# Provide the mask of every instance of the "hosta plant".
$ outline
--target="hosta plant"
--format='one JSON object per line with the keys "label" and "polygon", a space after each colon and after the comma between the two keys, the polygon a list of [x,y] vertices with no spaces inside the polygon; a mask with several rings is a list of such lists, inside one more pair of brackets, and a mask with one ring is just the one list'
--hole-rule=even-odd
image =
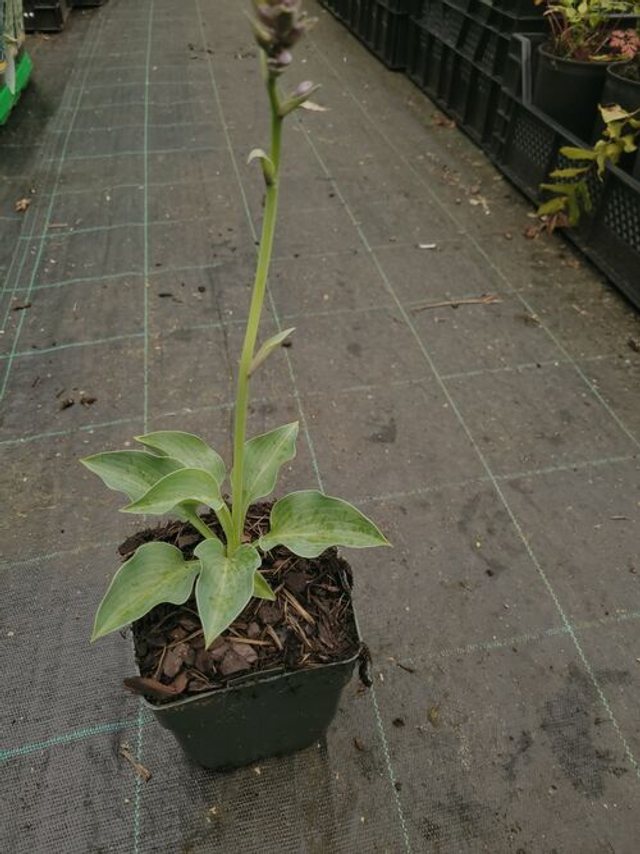
{"label": "hosta plant", "polygon": [[[203,537],[188,561],[177,547],[161,542],[146,542],[118,569],[97,611],[93,633],[93,640],[135,622],[161,603],[184,604],[194,593],[207,647],[238,617],[253,596],[273,600],[275,595],[260,571],[262,555],[279,544],[303,558],[315,558],[332,545],[363,548],[389,544],[371,520],[348,503],[315,490],[295,491],[274,503],[267,532],[252,542],[245,537],[245,519],[250,504],[273,493],[281,466],[295,457],[299,423],[290,423],[247,440],[247,419],[251,378],[294,330],[286,329],[258,345],[259,330],[275,233],[280,180],[282,131],[285,119],[306,102],[317,87],[307,81],[283,96],[280,78],[292,61],[291,50],[312,23],[300,10],[300,0],[254,0],[255,14],[251,21],[260,50],[271,115],[271,142],[269,152],[254,148],[248,159],[260,163],[266,187],[266,195],[258,260],[237,380],[232,467],[228,474],[221,456],[200,437],[181,431],[158,431],[136,437],[141,449],[99,453],[81,461],[111,489],[124,493],[129,500],[122,512],[149,515],[171,514],[191,524]],[[224,537],[219,538],[198,514],[202,505],[216,515]],[[224,496],[227,476],[231,495],[229,504]]]}

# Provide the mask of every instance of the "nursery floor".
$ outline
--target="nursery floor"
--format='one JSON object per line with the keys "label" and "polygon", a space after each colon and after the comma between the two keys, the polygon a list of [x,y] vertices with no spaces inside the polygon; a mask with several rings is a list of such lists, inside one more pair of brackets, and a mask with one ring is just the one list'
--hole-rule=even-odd
{"label": "nursery floor", "polygon": [[[640,322],[616,292],[557,238],[531,235],[530,209],[474,147],[401,76],[389,73],[319,7],[320,24],[299,53],[289,81],[318,80],[327,113],[306,112],[288,126],[282,208],[265,330],[296,325],[293,347],[272,358],[256,378],[251,427],[255,433],[298,417],[302,425],[299,455],[281,487],[317,487],[355,501],[382,526],[396,548],[352,554],[360,625],[374,655],[374,688],[367,693],[350,684],[325,744],[225,776],[190,767],[171,738],[120,684],[133,670],[130,643],[117,635],[88,646],[92,614],[117,562],[116,545],[140,523],[117,513],[118,499],[75,462],[83,454],[122,447],[144,429],[179,428],[202,434],[227,455],[234,367],[247,305],[263,191],[256,166],[245,166],[248,151],[267,142],[266,108],[247,22],[232,0],[111,0],[103,8],[71,18],[65,35],[36,41],[34,82],[0,136],[1,395],[3,474],[1,635],[2,654],[0,851],[15,854],[333,852],[489,852],[493,854],[636,854],[640,835],[640,462]],[[153,777],[144,782],[121,753],[124,744]],[[490,293],[499,302],[435,306]],[[13,213],[21,197],[33,199],[26,213]]]}

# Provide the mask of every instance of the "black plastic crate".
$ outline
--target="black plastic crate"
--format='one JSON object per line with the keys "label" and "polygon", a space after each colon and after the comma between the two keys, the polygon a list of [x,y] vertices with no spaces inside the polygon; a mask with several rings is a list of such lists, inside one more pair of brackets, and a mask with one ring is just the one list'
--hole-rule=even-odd
{"label": "black plastic crate", "polygon": [[375,4],[376,0],[351,0],[348,15],[347,23],[351,31],[361,40],[368,44],[370,40],[373,30],[374,22]]}
{"label": "black plastic crate", "polygon": [[445,44],[459,52],[463,57],[475,63],[481,71],[497,80],[501,80],[507,68],[510,39],[525,27],[527,32],[543,32],[546,25],[541,13],[532,18],[519,18],[515,15],[501,10],[480,0],[429,0],[417,22]]}
{"label": "black plastic crate", "polygon": [[23,9],[25,28],[26,32],[57,32],[63,29],[70,10],[67,0],[54,0],[48,3],[44,3],[39,0],[24,0]]}
{"label": "black plastic crate", "polygon": [[350,14],[347,23],[354,34],[380,59],[391,69],[402,70],[406,68],[409,51],[409,13],[393,11],[398,8],[409,8],[408,2],[403,3],[398,0],[351,0]]}
{"label": "black plastic crate", "polygon": [[373,52],[391,69],[402,70],[406,68],[408,58],[409,16],[406,12],[395,12],[388,7],[387,0],[379,1],[374,6],[374,22],[369,44]]}
{"label": "black plastic crate", "polygon": [[430,37],[427,31],[414,17],[410,17],[408,25],[408,51],[406,72],[408,77],[417,85],[421,88],[424,88],[424,69],[428,48],[427,43]]}
{"label": "black plastic crate", "polygon": [[[603,181],[591,180],[590,187],[594,209],[590,214],[583,213],[579,228],[565,229],[564,233],[615,283],[636,306],[640,307],[640,181],[617,168],[608,167]],[[570,165],[560,153],[560,148],[565,145],[582,147],[582,143],[570,135],[541,112],[504,93],[502,111],[506,117],[506,132],[504,140],[494,151],[494,159],[503,172],[536,204],[544,200],[539,185],[547,180],[551,170]]]}
{"label": "black plastic crate", "polygon": [[329,10],[334,16],[343,22],[348,23],[350,19],[351,9],[351,0],[320,0],[323,6]]}
{"label": "black plastic crate", "polygon": [[433,34],[422,24],[412,20],[410,28],[410,52],[407,70],[409,77],[445,112],[453,117],[461,128],[483,147],[489,149],[494,141],[494,125],[498,116],[497,108],[501,91],[500,82],[487,74],[474,62]]}

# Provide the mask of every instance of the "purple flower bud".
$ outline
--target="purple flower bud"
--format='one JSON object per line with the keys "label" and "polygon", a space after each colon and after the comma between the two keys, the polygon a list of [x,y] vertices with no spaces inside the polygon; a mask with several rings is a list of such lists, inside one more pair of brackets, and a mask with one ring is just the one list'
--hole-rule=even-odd
{"label": "purple flower bud", "polygon": [[254,29],[256,40],[267,55],[267,64],[272,74],[280,74],[292,61],[290,50],[304,34],[312,22],[307,19],[301,11],[301,0],[254,0],[256,15],[254,22]]}
{"label": "purple flower bud", "polygon": [[304,81],[299,84],[296,88],[292,94],[292,98],[298,98],[303,97],[309,93],[313,89],[314,85],[311,81]]}

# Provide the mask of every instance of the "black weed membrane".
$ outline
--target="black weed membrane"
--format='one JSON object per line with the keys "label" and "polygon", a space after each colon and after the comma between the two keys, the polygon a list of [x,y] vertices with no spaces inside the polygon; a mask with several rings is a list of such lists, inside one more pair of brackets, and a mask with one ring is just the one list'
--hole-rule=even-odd
{"label": "black weed membrane", "polygon": [[635,850],[638,731],[637,597],[639,485],[638,355],[627,342],[640,339],[636,316],[556,239],[525,240],[528,209],[456,130],[433,122],[431,104],[383,67],[312,2],[321,20],[296,61],[323,88],[316,98],[329,112],[308,111],[287,130],[288,160],[269,302],[271,332],[295,325],[294,344],[256,374],[250,428],[254,434],[299,418],[303,441],[281,489],[315,486],[369,508],[395,547],[353,558],[355,606],[373,658],[371,690],[350,682],[325,741],[301,752],[222,775],[197,768],[121,682],[135,672],[131,637],[115,634],[89,646],[93,614],[119,561],[117,546],[144,523],[117,512],[118,502],[77,463],[80,456],[122,447],[147,430],[176,429],[202,434],[228,459],[232,391],[262,209],[262,180],[246,157],[268,134],[257,53],[246,20],[235,2],[112,0],[99,9],[70,17],[64,35],[38,44],[32,86],[0,135],[0,267],[2,271],[0,358],[2,482],[2,781],[1,852],[51,852],[278,852],[583,852]]}

